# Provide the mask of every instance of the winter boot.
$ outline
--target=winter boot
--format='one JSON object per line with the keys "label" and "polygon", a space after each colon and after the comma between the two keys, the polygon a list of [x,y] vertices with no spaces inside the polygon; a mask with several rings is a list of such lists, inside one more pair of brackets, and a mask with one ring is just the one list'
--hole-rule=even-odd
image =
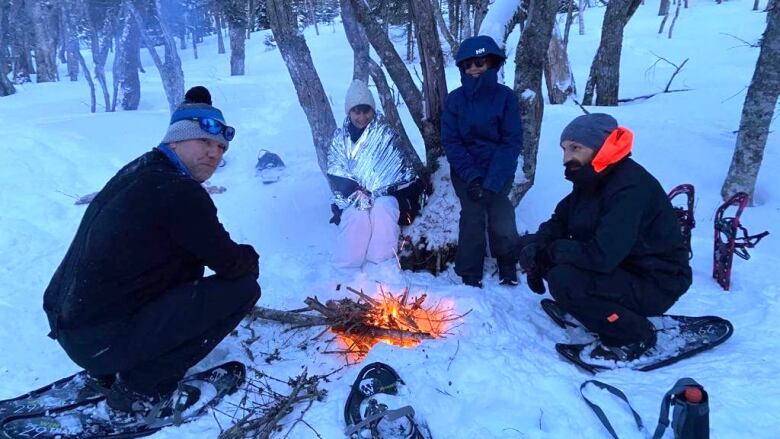
{"label": "winter boot", "polygon": [[111,387],[106,396],[107,405],[112,409],[127,414],[140,416],[146,418],[157,418],[178,417],[183,412],[195,404],[200,399],[200,389],[182,382],[176,390],[163,395],[151,396],[136,392],[129,388],[121,379],[117,379]]}
{"label": "winter boot", "polygon": [[515,259],[512,257],[497,257],[499,280],[499,284],[506,286],[518,286],[517,265]]}
{"label": "winter boot", "polygon": [[651,332],[651,336],[649,339],[615,347],[605,345],[599,341],[593,350],[590,355],[591,359],[627,362],[634,361],[650,351],[655,347],[657,339],[655,332]]}
{"label": "winter boot", "polygon": [[482,280],[480,278],[469,276],[463,276],[462,279],[464,284],[470,286],[478,288],[483,288]]}

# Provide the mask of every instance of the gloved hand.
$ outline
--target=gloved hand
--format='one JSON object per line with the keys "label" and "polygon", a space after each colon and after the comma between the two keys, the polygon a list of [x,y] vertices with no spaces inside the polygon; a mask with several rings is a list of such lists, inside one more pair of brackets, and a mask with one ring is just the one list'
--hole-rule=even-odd
{"label": "gloved hand", "polygon": [[342,211],[336,204],[331,204],[331,208],[332,212],[333,215],[329,221],[329,223],[334,224],[338,226],[340,224]]}
{"label": "gloved hand", "polygon": [[526,277],[526,281],[529,288],[533,292],[540,295],[545,293],[546,291],[545,285],[543,279],[539,273],[531,271],[527,273]]}
{"label": "gloved hand", "polygon": [[538,242],[531,242],[523,246],[518,252],[517,257],[520,265],[524,272],[529,273],[539,270],[537,259],[540,250]]}
{"label": "gloved hand", "polygon": [[470,199],[475,202],[482,202],[485,196],[485,192],[482,186],[483,180],[481,177],[478,177],[469,183],[467,194]]}

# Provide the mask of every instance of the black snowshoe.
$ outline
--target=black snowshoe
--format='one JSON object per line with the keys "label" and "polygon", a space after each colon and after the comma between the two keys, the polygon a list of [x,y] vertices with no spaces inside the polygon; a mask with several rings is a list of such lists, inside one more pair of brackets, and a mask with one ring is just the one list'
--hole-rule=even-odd
{"label": "black snowshoe", "polygon": [[[234,393],[243,382],[246,372],[244,365],[238,362],[229,362],[219,366],[185,377],[181,382],[178,390],[169,398],[141,413],[129,413],[111,409],[102,398],[74,405],[52,408],[44,413],[19,417],[5,418],[0,427],[0,439],[34,438],[39,439],[64,439],[131,438],[149,435],[163,428],[191,421],[205,414],[209,408],[216,406],[224,396]],[[193,394],[198,399],[193,401]]]}
{"label": "black snowshoe", "polygon": [[101,400],[104,396],[105,389],[99,381],[88,375],[86,371],[82,371],[71,376],[67,377],[18,397],[6,400],[0,401],[0,422],[11,418],[39,415],[51,410],[65,409]]}
{"label": "black snowshoe", "polygon": [[347,400],[344,411],[344,415],[347,426],[346,435],[352,439],[432,439],[426,424],[419,424],[415,419],[415,413],[412,407],[408,405],[397,409],[390,409],[387,402],[392,403],[394,398],[398,396],[400,387],[405,384],[393,368],[383,363],[375,362],[364,367],[357,376]]}

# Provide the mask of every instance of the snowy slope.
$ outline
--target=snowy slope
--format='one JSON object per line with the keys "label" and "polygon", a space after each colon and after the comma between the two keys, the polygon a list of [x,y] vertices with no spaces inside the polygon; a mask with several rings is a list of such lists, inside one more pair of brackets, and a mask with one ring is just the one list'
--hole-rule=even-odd
{"label": "snowy slope", "polygon": [[[427,342],[414,350],[377,345],[365,361],[390,362],[407,382],[417,413],[427,419],[435,438],[609,437],[578,396],[579,384],[592,377],[559,360],[553,346],[568,337],[542,314],[537,297],[523,285],[513,290],[502,287],[491,277],[482,291],[460,285],[453,273],[439,275],[400,273],[390,264],[367,267],[361,272],[335,272],[327,262],[337,229],[329,224],[328,187],[318,168],[306,120],[278,51],[265,51],[262,31],[247,42],[246,77],[229,77],[228,55],[217,56],[213,39],[200,46],[201,59],[194,60],[190,51],[181,53],[187,86],[205,84],[238,134],[212,183],[227,187],[226,193],[214,196],[223,223],[237,241],[252,243],[261,255],[262,306],[283,309],[302,307],[304,297],[316,295],[322,300],[344,296],[334,288],[341,283],[373,291],[378,280],[397,290],[407,285],[432,297],[452,301],[460,312],[472,311],[448,339]],[[719,314],[735,323],[735,336],[720,348],[649,374],[623,370],[600,374],[598,378],[622,388],[649,425],[655,423],[659,402],[666,390],[680,377],[693,376],[710,391],[712,438],[771,438],[780,430],[780,368],[774,352],[779,346],[780,287],[775,270],[780,264],[778,239],[773,234],[753,251],[751,261],[735,260],[731,293],[723,292],[711,279],[712,215],[719,202],[719,189],[728,168],[743,100],[758,54],[726,33],[754,42],[763,30],[765,14],[751,12],[752,2],[737,0],[721,4],[693,1],[678,19],[673,40],[658,34],[657,1],[642,6],[627,27],[621,69],[621,98],[661,91],[673,70],[666,64],[649,71],[658,54],[677,63],[690,59],[672,87],[693,89],[605,110],[636,133],[635,157],[668,188],[684,182],[696,185],[698,227],[693,231],[694,285],[670,312],[690,315]],[[0,99],[0,112],[5,140],[0,161],[0,356],[0,398],[8,398],[79,370],[47,335],[48,328],[41,306],[43,290],[67,249],[84,210],[72,198],[97,191],[122,165],[154,146],[164,133],[169,113],[156,70],[145,52],[141,108],[134,112],[89,114],[86,83],[27,84],[18,88],[18,94]],[[545,107],[536,184],[517,209],[519,228],[534,230],[570,188],[563,178],[558,137],[563,126],[582,111],[575,105]],[[279,324],[256,322],[253,328],[261,338],[252,345],[258,369],[280,378],[296,375],[305,367],[311,373],[326,374],[345,365],[341,357],[323,354],[324,342],[310,339],[319,331],[285,333]],[[306,30],[309,46],[338,120],[342,119],[343,97],[351,77],[352,56],[341,26],[322,27],[320,37]],[[776,230],[780,220],[779,137],[772,133],[756,191],[757,206],[743,214],[750,231]],[[314,404],[305,419],[325,438],[343,437],[342,406],[359,364],[338,370],[325,385],[327,400]],[[569,51],[581,91],[598,41],[602,8],[586,11],[587,34],[579,37],[573,27]],[[279,153],[289,166],[279,183],[264,186],[254,174],[255,155],[260,147]],[[220,427],[209,417],[179,428],[163,430],[155,438],[216,438]],[[230,337],[197,367],[202,368],[230,359],[250,361],[236,337]],[[633,430],[631,418],[614,403],[610,415],[622,438],[644,437]],[[288,437],[317,437],[300,423]],[[266,365],[264,353],[280,350],[282,359]],[[510,79],[518,32],[510,36]],[[458,85],[457,69],[447,71],[450,89]],[[410,130],[413,141],[420,145],[419,135]]]}

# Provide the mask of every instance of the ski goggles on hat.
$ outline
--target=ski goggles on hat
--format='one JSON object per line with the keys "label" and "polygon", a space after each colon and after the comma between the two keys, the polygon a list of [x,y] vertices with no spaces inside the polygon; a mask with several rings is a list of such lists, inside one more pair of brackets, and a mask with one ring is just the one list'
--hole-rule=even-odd
{"label": "ski goggles on hat", "polygon": [[200,117],[194,117],[190,120],[198,121],[200,128],[210,134],[215,135],[222,135],[225,140],[231,142],[235,135],[235,128],[229,126],[214,118]]}

